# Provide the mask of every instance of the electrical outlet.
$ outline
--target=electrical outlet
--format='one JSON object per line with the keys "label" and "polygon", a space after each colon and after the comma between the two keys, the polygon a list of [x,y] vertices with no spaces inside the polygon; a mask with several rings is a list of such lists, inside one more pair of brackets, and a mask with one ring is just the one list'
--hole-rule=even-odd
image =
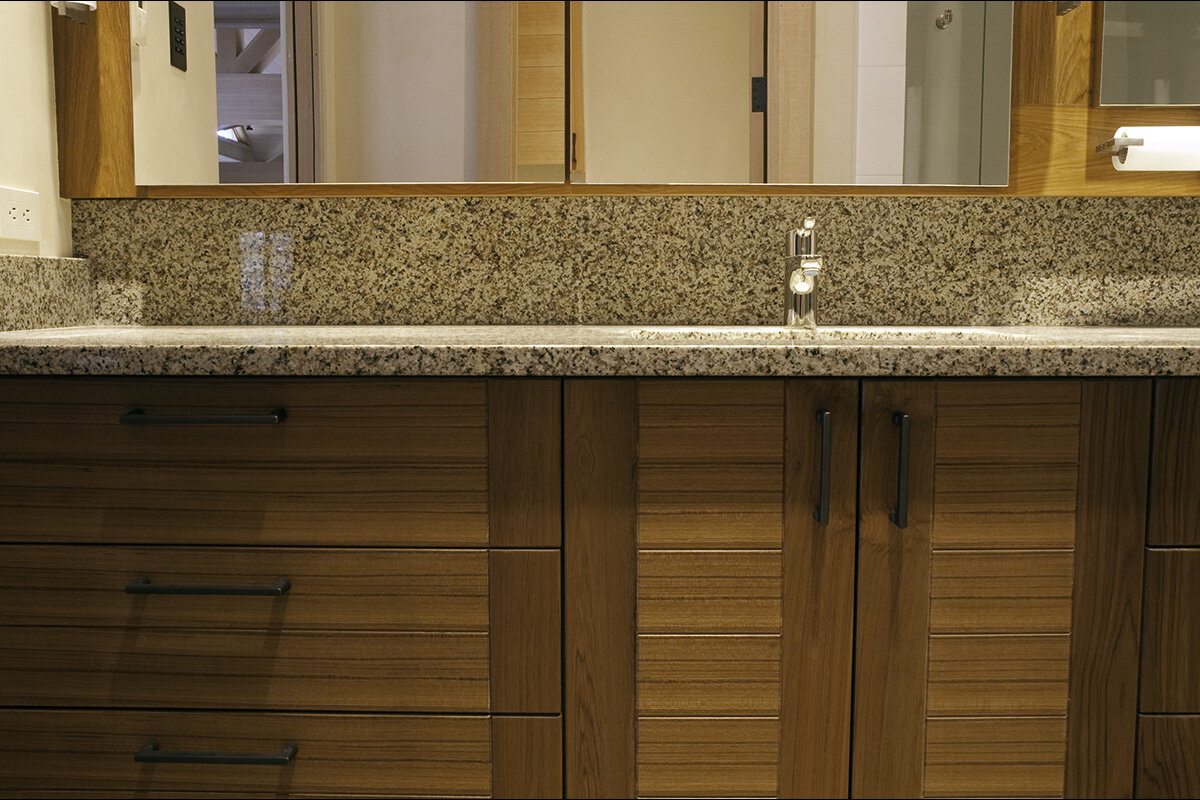
{"label": "electrical outlet", "polygon": [[40,251],[41,228],[40,209],[40,200],[37,192],[5,187],[0,187],[0,252],[37,255]]}

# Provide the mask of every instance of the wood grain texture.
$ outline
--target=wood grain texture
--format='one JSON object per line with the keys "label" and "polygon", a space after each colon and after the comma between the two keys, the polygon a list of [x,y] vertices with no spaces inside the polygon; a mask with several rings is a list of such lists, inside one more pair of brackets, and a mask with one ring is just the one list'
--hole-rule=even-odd
{"label": "wood grain texture", "polygon": [[572,797],[634,797],[636,753],[636,574],[637,536],[635,466],[637,447],[638,384],[632,380],[593,380],[571,379],[564,381],[565,635],[566,705],[564,709],[566,794]]}
{"label": "wood grain texture", "polygon": [[1068,797],[1128,797],[1133,785],[1140,625],[1151,415],[1151,385],[1149,380],[1085,381],[1082,400],[1078,526],[1072,628],[1072,654],[1065,792]]}
{"label": "wood grain texture", "polygon": [[727,549],[780,548],[782,541],[782,497],[781,463],[758,464],[708,464],[704,463],[664,464],[640,464],[638,472],[638,507],[639,543],[642,548]]}
{"label": "wood grain texture", "polygon": [[779,551],[642,551],[638,553],[637,577],[638,629],[640,633],[780,633],[781,568]]}
{"label": "wood grain texture", "polygon": [[[858,382],[853,380],[791,380],[787,382],[783,571],[779,795],[785,797],[846,797],[849,786],[851,703],[853,672],[858,450]],[[815,418],[818,411],[831,412],[830,509],[829,525],[822,527],[812,514],[820,496],[820,430]]]}
{"label": "wood grain texture", "polygon": [[[58,626],[132,628],[159,627],[175,629],[220,628],[282,632],[305,630],[383,630],[488,632],[488,558],[484,550],[424,550],[313,548],[40,546],[5,545],[0,563],[0,626]],[[267,585],[284,576],[292,583],[287,593],[279,597],[129,595],[123,590],[137,576],[158,584]]]}
{"label": "wood grain texture", "polygon": [[983,718],[932,719],[928,722],[926,756],[925,797],[1062,797],[1062,766],[1066,745],[1066,720],[1061,717],[1017,717],[1004,719]]}
{"label": "wood grain texture", "polygon": [[1065,715],[1067,711],[1070,637],[1066,635],[998,636],[932,636],[929,641],[929,667],[928,716],[1000,716]]}
{"label": "wood grain texture", "polygon": [[775,797],[777,791],[778,721],[774,719],[707,719],[703,718],[661,719],[647,718],[638,721],[637,797]]}
{"label": "wood grain texture", "polygon": [[[514,5],[510,0],[481,0],[476,5],[476,177],[482,181],[516,181],[516,86],[518,82],[516,60],[516,17]],[[552,68],[544,68],[552,74],[561,72]]]}
{"label": "wood grain texture", "polygon": [[1181,550],[1147,550],[1145,567],[1145,600],[1141,671],[1140,711],[1144,712],[1177,713],[1200,713],[1200,550]]}
{"label": "wood grain texture", "polygon": [[1024,464],[1073,464],[1077,462],[1079,442],[1080,381],[1020,381],[974,380],[970,381],[938,381],[936,461],[940,464],[985,464],[989,466],[1011,463]]}
{"label": "wood grain texture", "polygon": [[975,464],[942,463],[938,465],[934,504],[933,547],[937,549],[1071,549],[1075,544],[1078,465],[1073,461],[1065,463]]}
{"label": "wood grain texture", "polygon": [[562,538],[562,510],[561,381],[554,379],[493,379],[488,381],[488,481],[490,544],[494,547],[560,547]]}
{"label": "wood grain texture", "polygon": [[[851,795],[862,797],[913,797],[921,794],[923,782],[925,704],[930,591],[930,532],[932,517],[936,393],[934,383],[915,381],[864,381],[862,399],[858,593],[855,674],[856,690]],[[905,530],[898,530],[888,517],[897,502],[898,428],[893,422],[894,413],[907,413],[911,420],[909,523]]]}
{"label": "wood grain texture", "polygon": [[934,550],[932,563],[930,630],[934,634],[955,633],[983,634],[992,633],[1070,633],[1074,559],[1073,551],[944,551]]}
{"label": "wood grain texture", "polygon": [[60,191],[65,198],[103,197],[131,197],[136,193],[129,13],[124,3],[106,2],[99,4],[86,23],[77,22],[55,13],[52,18],[52,26]]}
{"label": "wood grain texture", "polygon": [[[75,796],[86,790],[111,797],[159,793],[164,795],[295,796],[327,795],[384,796],[488,796],[491,786],[491,737],[488,717],[433,716],[125,711],[33,711],[0,709],[0,795],[18,797],[38,792]],[[180,765],[146,765],[135,763],[132,755],[151,740],[165,751],[277,752],[288,742],[297,744],[297,756],[288,767]]]}
{"label": "wood grain texture", "polygon": [[1196,756],[1200,751],[1200,716],[1152,716],[1142,715],[1139,724],[1137,771],[1135,796],[1139,798],[1192,798],[1200,796],[1200,760]]}
{"label": "wood grain texture", "polygon": [[[33,542],[482,546],[487,542],[487,418],[485,385],[482,381],[253,379],[48,379],[7,379],[0,409],[0,540]],[[283,407],[289,416],[278,425],[135,426],[118,424],[119,415],[137,407],[158,414],[264,412]]]}
{"label": "wood grain texture", "polygon": [[560,553],[556,550],[494,550],[489,553],[490,618],[491,622],[490,651],[491,709],[494,713],[557,713],[561,711],[562,623],[561,606]]}
{"label": "wood grain texture", "polygon": [[492,766],[492,797],[531,800],[538,798],[559,798],[563,797],[562,748],[562,717],[529,717],[508,716],[491,718]]}
{"label": "wood grain texture", "polygon": [[488,636],[479,634],[292,632],[281,634],[260,631],[17,627],[5,629],[0,641],[0,705],[361,711],[450,712],[486,712],[488,708]]}
{"label": "wood grain texture", "polygon": [[1200,497],[1194,488],[1200,480],[1200,378],[1161,378],[1156,380],[1150,509],[1147,541],[1152,546],[1200,546]]}
{"label": "wood grain texture", "polygon": [[780,709],[780,640],[778,636],[638,636],[638,710],[640,715],[713,716],[778,716]]}

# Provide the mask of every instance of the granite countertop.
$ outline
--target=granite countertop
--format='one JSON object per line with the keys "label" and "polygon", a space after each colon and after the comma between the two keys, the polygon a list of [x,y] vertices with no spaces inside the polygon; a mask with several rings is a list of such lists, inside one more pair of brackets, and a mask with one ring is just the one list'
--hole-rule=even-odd
{"label": "granite countertop", "polygon": [[339,376],[364,375],[700,376],[1110,376],[1200,375],[1200,328],[1008,327],[984,328],[823,328],[815,334],[776,328],[684,328],[592,326],[330,326],[164,327],[73,327],[0,333],[0,375],[215,375]]}

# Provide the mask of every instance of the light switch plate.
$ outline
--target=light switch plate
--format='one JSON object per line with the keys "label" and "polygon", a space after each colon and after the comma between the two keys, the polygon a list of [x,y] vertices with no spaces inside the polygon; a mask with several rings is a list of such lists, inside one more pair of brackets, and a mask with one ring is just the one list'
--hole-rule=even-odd
{"label": "light switch plate", "polygon": [[6,187],[0,187],[0,253],[11,253],[27,255],[36,255],[40,253],[41,226],[40,199],[37,192]]}

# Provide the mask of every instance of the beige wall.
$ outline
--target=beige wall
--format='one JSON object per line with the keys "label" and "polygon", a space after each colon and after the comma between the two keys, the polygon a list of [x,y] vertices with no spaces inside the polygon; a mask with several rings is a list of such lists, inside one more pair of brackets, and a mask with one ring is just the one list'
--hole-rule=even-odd
{"label": "beige wall", "polygon": [[70,203],[59,198],[50,7],[48,3],[32,1],[0,3],[0,118],[4,123],[3,137],[4,147],[0,148],[0,185],[39,192],[41,223],[40,255],[59,257],[71,255]]}
{"label": "beige wall", "polygon": [[582,45],[586,151],[585,178],[588,183],[698,182],[743,183],[749,181],[749,41],[750,3],[740,2],[590,1],[583,3]]}
{"label": "beige wall", "polygon": [[182,2],[186,12],[188,63],[186,72],[173,68],[170,62],[167,0],[150,0],[144,3],[148,13],[146,44],[139,46],[131,44],[132,64],[135,171],[136,183],[144,185],[173,184],[210,184],[219,182],[216,133],[217,113],[213,10],[212,2]]}
{"label": "beige wall", "polygon": [[320,76],[323,103],[322,150],[325,181],[342,182],[385,181],[470,181],[475,179],[475,109],[476,47],[475,10],[473,2],[353,2],[343,0],[321,3]]}

